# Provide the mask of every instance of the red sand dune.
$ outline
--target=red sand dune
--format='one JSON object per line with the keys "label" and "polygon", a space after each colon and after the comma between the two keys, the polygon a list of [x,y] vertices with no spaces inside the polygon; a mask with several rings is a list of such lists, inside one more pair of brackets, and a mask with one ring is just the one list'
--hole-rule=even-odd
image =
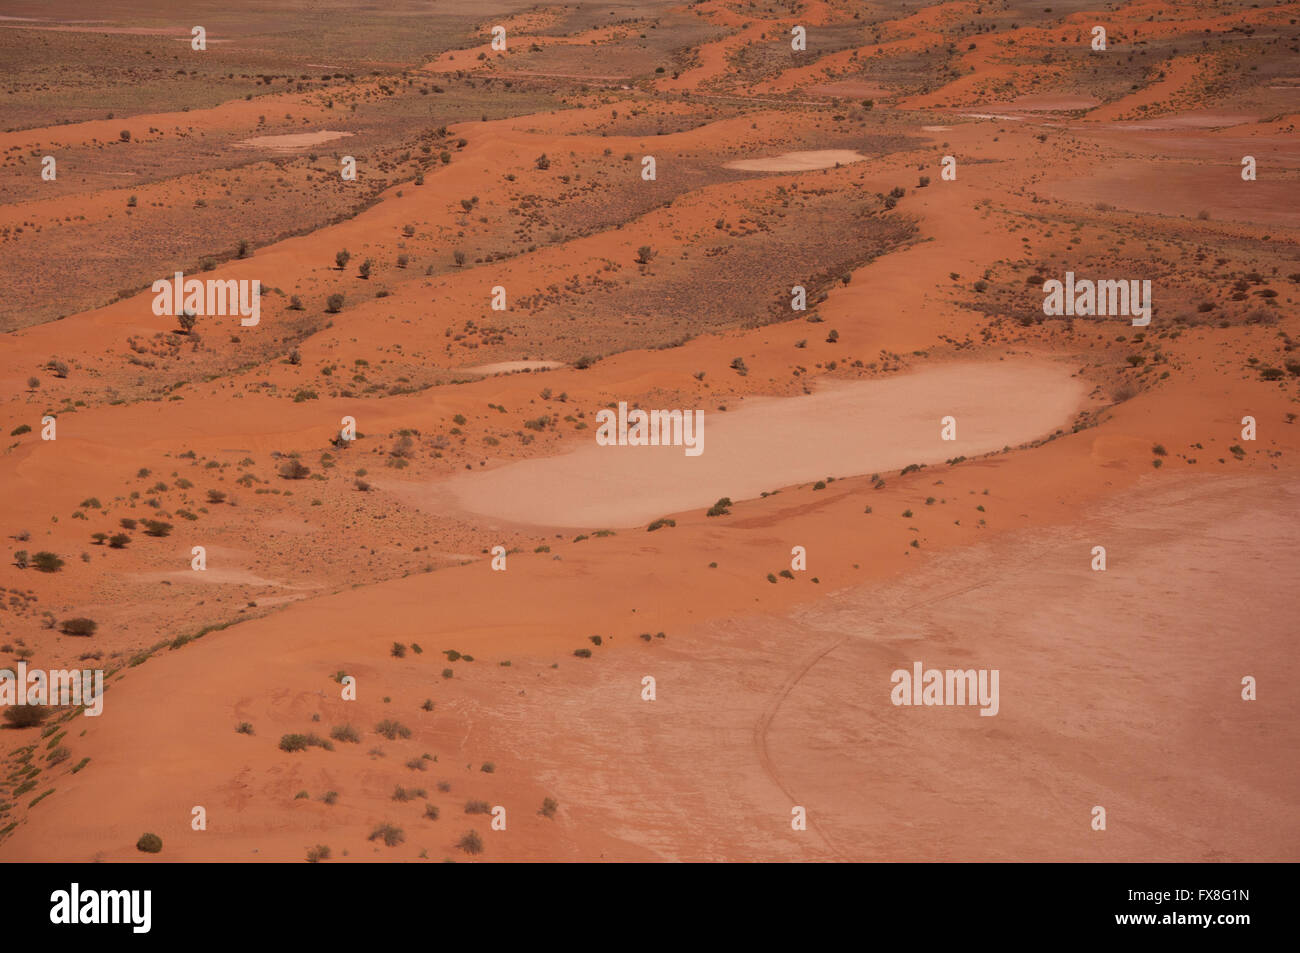
{"label": "red sand dune", "polygon": [[[1116,8],[995,10],[977,3],[862,5],[826,0],[795,9],[650,1],[626,8],[508,6],[497,13],[357,10],[313,25],[292,8],[243,9],[192,59],[164,9],[79,22],[56,4],[39,23],[6,19],[0,41],[37,48],[67,88],[14,54],[0,145],[0,245],[8,257],[0,339],[0,518],[13,555],[0,570],[3,667],[104,669],[103,714],[51,710],[41,725],[0,727],[0,859],[9,861],[592,860],[1294,860],[1300,858],[1295,613],[1300,386],[1296,107],[1288,85],[1300,6],[1142,2]],[[153,311],[151,281],[173,275],[261,283],[260,323],[204,314],[191,332]],[[703,411],[704,450],[599,446],[597,413],[616,406]],[[1151,281],[1151,318],[1045,315],[1044,282],[1078,278]],[[894,704],[893,675],[915,666],[1000,673],[998,706]],[[809,27],[807,52],[788,49],[795,22]],[[1108,52],[1088,49],[1095,23],[1108,25]],[[340,180],[342,154],[358,158],[358,181]],[[145,830],[163,838],[159,855],[136,849]],[[492,26],[507,26],[508,51],[490,49]],[[44,155],[58,157],[58,180],[40,179]]]}

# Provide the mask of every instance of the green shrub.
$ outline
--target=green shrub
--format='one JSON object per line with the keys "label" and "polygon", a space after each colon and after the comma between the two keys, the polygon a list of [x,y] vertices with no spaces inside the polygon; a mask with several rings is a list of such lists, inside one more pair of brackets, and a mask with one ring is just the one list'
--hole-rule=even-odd
{"label": "green shrub", "polygon": [[39,571],[47,573],[57,572],[65,565],[64,561],[55,554],[47,551],[42,551],[35,554],[32,558],[32,566]]}

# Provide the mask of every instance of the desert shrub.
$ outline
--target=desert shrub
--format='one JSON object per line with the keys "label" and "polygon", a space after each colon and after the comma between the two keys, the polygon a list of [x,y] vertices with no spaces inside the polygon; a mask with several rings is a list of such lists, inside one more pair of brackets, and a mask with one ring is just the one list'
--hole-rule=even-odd
{"label": "desert shrub", "polygon": [[47,551],[42,551],[36,553],[32,558],[32,566],[39,571],[47,573],[51,573],[59,571],[64,565],[64,561],[55,554]]}
{"label": "desert shrub", "polygon": [[326,309],[328,313],[338,313],[344,305],[344,295],[336,293],[328,296]]}
{"label": "desert shrub", "polygon": [[574,650],[573,655],[580,658],[590,658],[592,654],[591,650],[586,648],[582,648]]}
{"label": "desert shrub", "polygon": [[404,643],[394,642],[390,651],[391,655],[396,658],[404,658],[408,649]]}
{"label": "desert shrub", "polygon": [[647,532],[655,531],[661,528],[668,527],[676,527],[675,519],[667,518],[659,518],[650,523],[647,527]]}
{"label": "desert shrub", "polygon": [[351,257],[350,253],[346,249],[336,252],[335,260],[338,270],[342,270],[345,268]]}
{"label": "desert shrub", "polygon": [[162,848],[162,841],[160,837],[153,833],[144,833],[138,840],[136,845],[138,850],[148,853],[159,853]]}
{"label": "desert shrub", "polygon": [[384,823],[376,827],[369,836],[369,840],[375,840],[382,839],[386,845],[392,847],[404,842],[405,838],[404,832],[401,828],[389,823]]}
{"label": "desert shrub", "polygon": [[252,735],[255,733],[252,724],[247,722],[240,722],[235,729],[237,733]]}
{"label": "desert shrub", "polygon": [[143,523],[145,535],[156,537],[164,537],[168,536],[173,528],[173,525],[164,521],[154,520],[144,520]]}
{"label": "desert shrub", "polygon": [[399,722],[391,719],[385,719],[376,725],[375,731],[390,740],[395,740],[398,738],[409,738],[411,735],[411,730]]}
{"label": "desert shrub", "polygon": [[318,736],[313,733],[308,734],[290,733],[282,736],[279,745],[280,749],[287,752],[301,751],[314,746],[323,748],[327,750],[333,750],[333,744],[329,741]]}
{"label": "desert shrub", "polygon": [[651,246],[643,245],[638,248],[636,258],[636,262],[643,265],[649,264],[657,254]]}
{"label": "desert shrub", "polygon": [[84,617],[77,617],[64,620],[60,623],[61,630],[65,635],[82,636],[92,636],[97,628],[97,624],[94,620]]}
{"label": "desert shrub", "polygon": [[481,771],[484,773],[494,773],[495,769],[495,764],[492,762],[486,762],[481,765]]}
{"label": "desert shrub", "polygon": [[543,816],[549,818],[553,818],[558,810],[558,803],[555,799],[548,797],[544,799],[542,807],[539,813]]}
{"label": "desert shrub", "polygon": [[465,814],[489,814],[491,810],[490,806],[487,802],[480,800],[471,800],[466,803],[464,810]]}
{"label": "desert shrub", "polygon": [[318,863],[319,861],[329,859],[331,852],[329,847],[325,845],[318,845],[308,850],[306,858],[308,863]]}
{"label": "desert shrub", "polygon": [[361,739],[356,729],[350,723],[338,726],[335,726],[331,731],[331,738],[340,742],[359,743]]}
{"label": "desert shrub", "polygon": [[125,534],[118,533],[108,538],[108,542],[109,548],[122,549],[130,542],[131,537]]}
{"label": "desert shrub", "polygon": [[14,552],[14,564],[20,569],[26,569],[29,564],[29,553],[25,550],[19,550]]}
{"label": "desert shrub", "polygon": [[438,820],[440,812],[438,807],[432,804],[426,803],[424,815],[426,819],[434,820]]}
{"label": "desert shrub", "polygon": [[284,461],[279,468],[278,472],[281,477],[286,479],[297,480],[303,479],[311,473],[310,468],[307,467],[298,460],[291,460]]}
{"label": "desert shrub", "polygon": [[475,830],[469,830],[460,840],[457,845],[461,849],[467,853],[473,855],[477,855],[483,851],[483,843],[480,835]]}

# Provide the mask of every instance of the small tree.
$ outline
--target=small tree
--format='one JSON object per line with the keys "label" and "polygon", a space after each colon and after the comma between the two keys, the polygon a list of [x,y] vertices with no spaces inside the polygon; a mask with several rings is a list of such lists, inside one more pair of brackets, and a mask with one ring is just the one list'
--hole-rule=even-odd
{"label": "small tree", "polygon": [[108,541],[110,548],[119,549],[125,548],[129,543],[131,538],[128,534],[120,533],[110,537]]}
{"label": "small tree", "polygon": [[338,270],[343,270],[346,266],[351,257],[350,253],[345,249],[336,253],[335,259]]}
{"label": "small tree", "polygon": [[251,242],[247,239],[240,239],[237,243],[237,257],[241,259],[248,257],[251,251]]}
{"label": "small tree", "polygon": [[363,279],[367,279],[370,277],[372,266],[372,262],[370,259],[366,259],[359,267],[359,276]]}
{"label": "small tree", "polygon": [[460,250],[456,250],[453,255],[455,263],[458,267],[464,266],[466,259],[466,253]]}
{"label": "small tree", "polygon": [[168,536],[173,529],[173,525],[167,522],[158,520],[144,520],[143,523],[145,533],[150,536],[162,538]]}
{"label": "small tree", "polygon": [[197,322],[197,315],[191,308],[185,308],[177,315],[177,319],[181,333],[188,334],[192,331]]}
{"label": "small tree", "polygon": [[648,264],[657,254],[651,246],[644,245],[639,247],[636,259],[637,263],[644,265]]}
{"label": "small tree", "polygon": [[6,706],[3,715],[4,719],[13,727],[18,729],[38,726],[42,723],[49,712],[44,706],[25,704]]}

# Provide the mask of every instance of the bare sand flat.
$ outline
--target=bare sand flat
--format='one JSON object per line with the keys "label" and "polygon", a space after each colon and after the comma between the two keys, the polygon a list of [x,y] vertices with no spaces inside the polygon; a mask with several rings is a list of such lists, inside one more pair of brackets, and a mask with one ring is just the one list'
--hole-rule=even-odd
{"label": "bare sand flat", "polygon": [[457,369],[461,372],[489,376],[524,371],[549,370],[565,366],[563,362],[540,360],[519,360],[492,363]]}
{"label": "bare sand flat", "polygon": [[255,137],[240,141],[236,145],[241,148],[260,149],[269,149],[282,152],[290,152],[346,137],[354,136],[353,132],[332,131],[326,130],[317,132]]}
{"label": "bare sand flat", "polygon": [[[950,553],[894,582],[846,588],[786,615],[752,615],[700,625],[677,643],[682,655],[652,662],[662,693],[652,716],[623,698],[651,664],[639,652],[616,658],[572,688],[565,708],[533,701],[525,716],[486,730],[529,752],[537,772],[565,778],[559,796],[666,860],[831,859],[851,861],[1178,860],[1288,859],[1300,846],[1297,746],[1297,664],[1288,639],[1298,563],[1271,557],[1300,543],[1288,513],[1300,492],[1295,481],[1216,480],[1130,491],[1070,530],[1037,527],[996,543]],[[925,667],[1000,670],[999,714],[982,718],[974,707],[894,707],[889,698],[891,671]],[[1240,676],[1265,671],[1277,692],[1269,701],[1242,702]],[[1089,570],[1089,546],[1106,542],[1114,559],[1105,574]],[[789,831],[790,805],[804,805],[811,820],[807,833]],[[1101,835],[1088,826],[1094,804],[1109,811],[1110,829]],[[1248,609],[1220,598],[1233,590],[1255,592]]]}
{"label": "bare sand flat", "polygon": [[[705,409],[703,453],[688,458],[681,447],[611,447],[591,443],[565,455],[529,460],[488,471],[457,476],[433,489],[436,497],[461,509],[515,523],[572,527],[627,527],[695,507],[706,506],[725,495],[740,500],[796,483],[872,473],[988,452],[1034,439],[1068,423],[1089,388],[1061,365],[1042,362],[1003,362],[950,365],[889,379],[828,385],[803,398],[749,398],[742,408],[724,413]],[[940,440],[941,418],[950,415],[957,419],[956,441]]]}
{"label": "bare sand flat", "polygon": [[759,172],[797,172],[831,168],[837,165],[846,165],[864,160],[866,157],[853,150],[841,150],[831,149],[784,153],[773,157],[754,159],[738,160],[726,163],[723,167],[737,170]]}

